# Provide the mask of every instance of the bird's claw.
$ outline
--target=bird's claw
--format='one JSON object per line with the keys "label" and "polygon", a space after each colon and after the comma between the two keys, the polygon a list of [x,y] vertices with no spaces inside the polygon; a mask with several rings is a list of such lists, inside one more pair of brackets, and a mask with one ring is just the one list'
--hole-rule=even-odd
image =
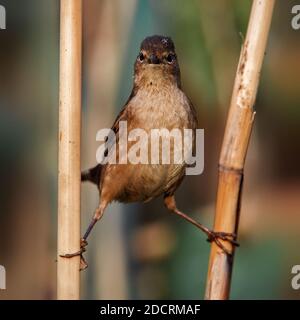
{"label": "bird's claw", "polygon": [[71,258],[76,256],[80,256],[80,271],[81,271],[85,270],[88,266],[87,262],[83,256],[83,253],[86,252],[86,247],[88,244],[88,243],[85,239],[81,239],[80,242],[80,250],[74,253],[67,254],[61,255],[60,256],[60,257],[67,258]]}
{"label": "bird's claw", "polygon": [[207,241],[210,242],[215,242],[219,248],[220,247],[227,255],[231,256],[232,254],[221,242],[220,240],[229,242],[230,243],[234,246],[238,247],[239,245],[239,244],[236,240],[237,236],[235,233],[217,232],[210,230],[208,234],[208,238]]}

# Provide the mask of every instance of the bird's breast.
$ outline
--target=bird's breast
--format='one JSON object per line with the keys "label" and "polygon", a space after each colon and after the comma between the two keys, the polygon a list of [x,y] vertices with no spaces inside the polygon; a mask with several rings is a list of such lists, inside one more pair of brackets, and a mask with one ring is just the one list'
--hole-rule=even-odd
{"label": "bird's breast", "polygon": [[139,125],[141,129],[143,129],[147,131],[151,129],[158,129],[165,128],[170,130],[174,128],[180,128],[178,129],[188,128],[192,125],[189,120],[189,104],[187,98],[181,90],[175,86],[171,86],[160,87],[150,84],[144,89],[140,89],[130,103],[131,114],[133,114],[132,121],[134,121],[134,125]]}

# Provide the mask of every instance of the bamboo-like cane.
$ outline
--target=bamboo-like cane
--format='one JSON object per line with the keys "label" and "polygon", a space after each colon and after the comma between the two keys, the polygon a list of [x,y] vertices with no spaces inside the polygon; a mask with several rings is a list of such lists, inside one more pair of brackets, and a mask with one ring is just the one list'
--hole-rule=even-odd
{"label": "bamboo-like cane", "polygon": [[59,256],[61,255],[78,251],[80,248],[80,142],[81,120],[81,69],[82,47],[82,0],[61,0],[60,50],[60,92],[59,115],[59,169],[58,178],[59,182],[58,189],[58,243],[57,286],[57,295],[58,299],[79,299],[80,295],[80,278],[79,274],[80,260],[78,256],[68,259]]}
{"label": "bamboo-like cane", "polygon": [[[255,102],[262,64],[265,52],[272,16],[275,0],[254,0],[253,3],[246,38],[242,48],[235,81],[232,98],[223,141],[219,163],[219,175],[214,230],[232,233],[237,233],[243,180],[243,172],[246,154],[255,114],[253,107]],[[233,256],[226,255],[215,243],[212,243],[208,271],[205,299],[228,299],[229,295],[233,261],[234,248],[227,242],[221,242]]]}

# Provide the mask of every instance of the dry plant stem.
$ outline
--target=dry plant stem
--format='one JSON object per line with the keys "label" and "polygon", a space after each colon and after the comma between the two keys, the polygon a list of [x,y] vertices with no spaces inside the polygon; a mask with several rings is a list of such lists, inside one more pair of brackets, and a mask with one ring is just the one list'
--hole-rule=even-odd
{"label": "dry plant stem", "polygon": [[80,165],[80,142],[81,120],[81,73],[82,39],[82,0],[61,0],[60,47],[60,92],[59,115],[59,169],[58,178],[59,182],[58,189],[58,236],[57,281],[57,299],[79,299],[80,295],[80,278],[79,274],[80,262],[80,256],[75,256],[70,259],[65,259],[60,256],[66,253],[80,250],[80,184],[81,180]]}
{"label": "dry plant stem", "polygon": [[[256,97],[260,74],[270,27],[275,0],[254,0],[252,7],[246,38],[242,48],[235,81],[231,103],[227,121],[219,163],[219,173],[217,197],[214,230],[237,234],[243,179],[243,172],[246,155],[255,113],[253,108]],[[212,242],[211,247],[211,251],[209,263],[205,299],[229,299],[230,286],[234,255],[234,246],[229,242],[222,242],[224,247],[232,254],[227,256],[216,244]]]}

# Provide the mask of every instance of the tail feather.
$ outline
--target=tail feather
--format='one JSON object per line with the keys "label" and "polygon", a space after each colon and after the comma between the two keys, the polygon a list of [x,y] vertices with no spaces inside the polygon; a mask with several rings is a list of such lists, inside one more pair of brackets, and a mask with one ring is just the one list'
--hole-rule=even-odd
{"label": "tail feather", "polygon": [[98,165],[92,168],[82,172],[81,175],[81,180],[82,182],[87,181],[89,181],[95,184],[99,187],[100,180],[101,176],[102,165],[100,164],[98,164]]}

